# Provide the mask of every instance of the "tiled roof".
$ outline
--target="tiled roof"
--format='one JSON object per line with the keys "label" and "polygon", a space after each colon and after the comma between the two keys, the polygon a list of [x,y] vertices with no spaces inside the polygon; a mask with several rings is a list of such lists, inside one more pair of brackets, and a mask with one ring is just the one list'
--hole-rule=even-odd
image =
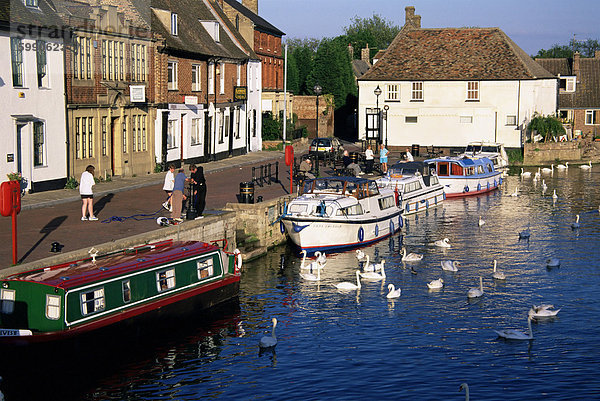
{"label": "tiled roof", "polygon": [[381,59],[360,79],[365,80],[502,80],[552,78],[553,76],[533,60],[506,35],[498,28],[436,28],[434,29],[414,29],[402,30],[392,42]]}
{"label": "tiled roof", "polygon": [[[559,92],[558,107],[562,109],[577,108],[600,108],[600,58],[579,58],[579,74],[577,77],[575,92]],[[538,62],[551,72],[557,75],[570,76],[575,75],[573,68],[573,59],[569,58],[559,58],[555,59],[539,59]]]}
{"label": "tiled roof", "polygon": [[385,53],[387,49],[382,49],[378,51],[373,58],[374,59],[381,59]]}
{"label": "tiled roof", "polygon": [[370,65],[370,64],[363,60],[352,60],[352,67],[355,77],[359,78],[367,72],[371,66]]}
{"label": "tiled roof", "polygon": [[38,8],[32,7],[26,7],[22,0],[0,0],[0,23],[5,27],[7,23],[18,24],[25,24],[29,25],[54,28],[63,26],[61,20],[57,14],[51,2],[44,0],[38,0]]}
{"label": "tiled roof", "polygon": [[255,25],[258,29],[272,34],[276,36],[282,36],[286,34],[280,30],[267,21],[250,10],[244,6],[237,0],[223,0],[228,4],[243,15],[250,19]]}

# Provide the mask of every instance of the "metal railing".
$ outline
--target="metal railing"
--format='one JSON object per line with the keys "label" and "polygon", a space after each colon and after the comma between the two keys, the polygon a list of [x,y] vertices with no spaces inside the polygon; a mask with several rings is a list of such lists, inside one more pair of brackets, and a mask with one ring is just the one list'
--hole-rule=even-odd
{"label": "metal railing", "polygon": [[270,185],[274,182],[279,184],[279,161],[274,163],[270,163],[265,165],[261,165],[257,167],[252,167],[252,182],[256,183],[257,186],[263,187],[265,184]]}

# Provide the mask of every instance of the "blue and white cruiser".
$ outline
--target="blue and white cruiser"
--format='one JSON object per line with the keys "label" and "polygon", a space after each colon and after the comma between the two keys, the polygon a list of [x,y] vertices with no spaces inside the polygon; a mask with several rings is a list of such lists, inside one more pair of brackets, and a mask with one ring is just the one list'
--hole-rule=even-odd
{"label": "blue and white cruiser", "polygon": [[375,181],[362,178],[346,177],[325,177],[306,181],[301,194],[290,202],[281,222],[281,230],[286,230],[294,244],[310,253],[317,251],[334,250],[364,246],[389,236],[398,231],[403,226],[402,208],[398,205],[394,191],[389,189],[380,189]]}
{"label": "blue and white cruiser", "polygon": [[447,198],[475,195],[491,191],[497,189],[502,182],[501,173],[495,169],[492,161],[485,157],[481,157],[473,159],[466,157],[445,157],[425,160],[431,170],[436,173],[440,182],[444,187],[445,194]]}

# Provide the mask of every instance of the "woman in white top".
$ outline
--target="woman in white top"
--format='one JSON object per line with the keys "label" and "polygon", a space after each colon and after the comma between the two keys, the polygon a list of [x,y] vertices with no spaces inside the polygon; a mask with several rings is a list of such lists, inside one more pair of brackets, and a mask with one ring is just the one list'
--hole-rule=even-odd
{"label": "woman in white top", "polygon": [[[82,173],[79,185],[80,193],[83,202],[82,209],[82,216],[81,220],[84,221],[90,220],[91,221],[96,221],[99,219],[94,216],[93,209],[93,193],[92,188],[95,184],[94,177],[94,166],[88,165],[85,171]],[[89,212],[89,219],[87,216],[87,212]]]}
{"label": "woman in white top", "polygon": [[168,165],[168,170],[165,177],[163,188],[167,195],[167,199],[162,206],[166,209],[171,211],[172,209],[171,202],[171,198],[173,190],[175,177],[174,173],[175,171],[175,167],[172,163]]}
{"label": "woman in white top", "polygon": [[374,159],[374,153],[372,149],[371,145],[368,145],[366,150],[365,153],[365,165],[366,163],[365,169],[367,174],[368,174],[372,173],[373,169]]}

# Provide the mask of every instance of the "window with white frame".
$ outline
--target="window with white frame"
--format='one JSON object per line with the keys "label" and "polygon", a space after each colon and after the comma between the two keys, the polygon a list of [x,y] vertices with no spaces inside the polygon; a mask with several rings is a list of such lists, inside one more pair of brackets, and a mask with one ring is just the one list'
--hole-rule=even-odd
{"label": "window with white frame", "polygon": [[38,87],[47,88],[49,83],[48,79],[47,51],[46,47],[48,43],[42,40],[36,40],[36,53],[37,75],[37,81]]}
{"label": "window with white frame", "polygon": [[94,156],[94,144],[93,125],[93,118],[88,116],[88,157],[91,158]]}
{"label": "window with white frame", "polygon": [[509,126],[516,126],[517,124],[517,116],[515,115],[507,115],[506,118],[506,125]]}
{"label": "window with white frame", "polygon": [[479,82],[477,81],[470,81],[468,82],[467,83],[467,101],[478,101],[479,99]]}
{"label": "window with white frame", "polygon": [[25,5],[28,7],[38,7],[38,0],[25,0]]}
{"label": "window with white frame", "polygon": [[107,154],[107,131],[108,127],[107,126],[108,120],[106,116],[102,117],[101,129],[102,133],[101,134],[101,140],[102,156],[106,156]]}
{"label": "window with white frame", "polygon": [[386,87],[386,95],[385,100],[388,101],[400,101],[400,85],[398,84],[387,84]]}
{"label": "window with white frame", "polygon": [[1,289],[0,292],[1,309],[0,310],[2,314],[12,314],[14,311],[14,307],[16,291],[11,289]]}
{"label": "window with white frame", "polygon": [[176,140],[177,136],[177,120],[169,120],[168,122],[167,133],[167,148],[170,149],[176,148],[177,144]]}
{"label": "window with white frame", "polygon": [[47,319],[54,320],[58,320],[60,317],[60,313],[61,297],[57,295],[46,294],[46,310],[45,314]]}
{"label": "window with white frame", "polygon": [[87,157],[87,151],[86,153],[87,147],[87,119],[88,118],[84,117],[80,119],[81,123],[81,158],[83,159]]}
{"label": "window with white frame", "polygon": [[122,282],[122,286],[123,302],[127,303],[131,301],[131,287],[130,280],[126,280]]}
{"label": "window with white frame", "polygon": [[224,95],[225,91],[225,63],[221,63],[220,66],[220,89],[219,93]]}
{"label": "window with white frame", "polygon": [[127,153],[128,136],[127,131],[127,116],[123,116],[122,119],[123,119],[122,124],[122,145],[123,153]]}
{"label": "window with white frame", "polygon": [[[75,40],[73,59],[73,75],[75,79],[91,79],[92,73],[92,47],[91,38],[77,36]],[[103,66],[103,79],[106,79],[105,70],[104,63]],[[106,56],[103,47],[103,61],[106,62]]]}
{"label": "window with white frame", "polygon": [[105,310],[105,301],[104,288],[100,288],[91,291],[85,292],[81,294],[81,309],[83,316],[98,312]]}
{"label": "window with white frame", "polygon": [[201,65],[196,64],[192,64],[192,91],[201,91]]}
{"label": "window with white frame", "polygon": [[220,25],[218,21],[208,20],[210,21],[203,21],[201,20],[200,22],[211,37],[215,42],[219,43],[220,41]]}
{"label": "window with white frame", "polygon": [[236,81],[236,85],[239,86],[241,85],[241,67],[242,67],[241,63],[237,63]]}
{"label": "window with white frame", "polygon": [[12,76],[13,86],[18,87],[24,87],[23,66],[23,44],[21,38],[11,38],[10,45],[11,43],[11,56]]}
{"label": "window with white frame", "polygon": [[[124,44],[125,43],[111,40],[103,40],[102,45],[102,73],[103,79],[112,81],[125,80],[124,69]],[[84,46],[88,46],[87,40]],[[80,63],[80,69],[82,68]]]}
{"label": "window with white frame", "polygon": [[176,13],[171,13],[171,33],[173,36],[177,36],[178,34],[178,17]]}
{"label": "window with white frame", "polygon": [[559,86],[559,90],[562,92],[574,92],[576,89],[576,77],[572,76],[573,77],[560,77]]}
{"label": "window with white frame", "polygon": [[208,93],[210,94],[214,94],[215,86],[215,77],[214,79],[215,71],[215,66],[214,62],[210,62],[209,64],[208,73]]}
{"label": "window with white frame", "polygon": [[146,80],[146,45],[138,44],[132,44],[130,48],[131,56],[131,80],[134,81],[141,82]]}
{"label": "window with white frame", "polygon": [[200,145],[203,134],[203,128],[202,119],[200,118],[193,118],[191,121],[191,142],[190,140],[191,145]]}
{"label": "window with white frame", "polygon": [[178,77],[178,70],[177,72],[178,63],[175,61],[168,61],[167,74],[168,90],[177,90],[178,86],[178,81],[177,83]]}
{"label": "window with white frame", "polygon": [[202,261],[197,261],[197,270],[198,278],[199,280],[203,280],[209,278],[214,275],[214,270],[213,259],[212,258]]}
{"label": "window with white frame", "polygon": [[35,121],[33,124],[33,158],[35,167],[42,166],[44,165],[45,158],[44,157],[44,142],[45,144],[44,135],[45,137],[44,128],[44,123],[40,121]]}
{"label": "window with white frame", "polygon": [[229,137],[230,133],[230,126],[231,128],[230,121],[230,114],[226,114],[225,116],[224,114],[224,126],[223,124],[224,131],[224,137]]}
{"label": "window with white frame", "polygon": [[588,125],[593,125],[597,124],[597,115],[596,115],[598,111],[592,110],[586,110],[585,113],[585,124]]}
{"label": "window with white frame", "polygon": [[156,273],[157,288],[158,292],[165,291],[174,288],[176,284],[175,277],[175,269],[170,269],[162,271]]}
{"label": "window with white frame", "polygon": [[238,107],[235,108],[234,116],[235,120],[234,121],[234,134],[236,139],[240,139],[240,108]]}
{"label": "window with white frame", "polygon": [[217,112],[217,130],[219,137],[218,143],[220,144],[224,143],[224,136],[223,121],[224,113],[222,112]]}
{"label": "window with white frame", "polygon": [[412,82],[411,99],[411,101],[422,101],[424,100],[423,89],[423,82]]}

